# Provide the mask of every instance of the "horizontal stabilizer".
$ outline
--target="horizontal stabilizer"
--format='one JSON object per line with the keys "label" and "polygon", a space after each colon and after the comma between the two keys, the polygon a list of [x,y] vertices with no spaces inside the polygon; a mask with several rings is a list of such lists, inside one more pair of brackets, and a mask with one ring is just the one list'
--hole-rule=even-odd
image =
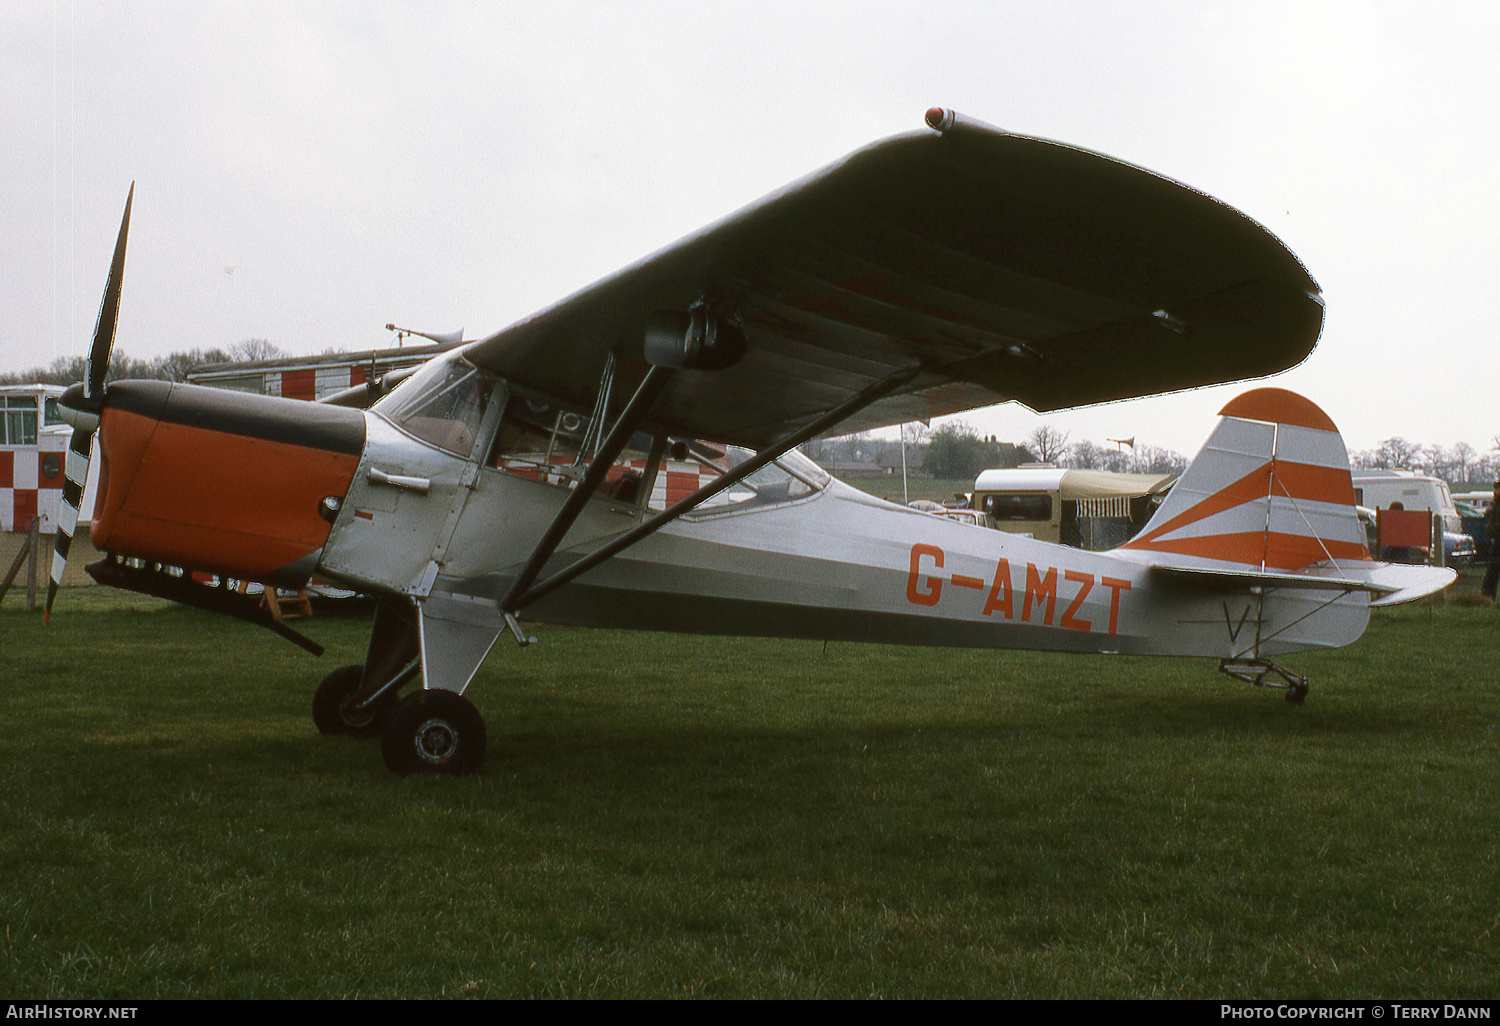
{"label": "horizontal stabilizer", "polygon": [[1214,590],[1240,592],[1258,588],[1264,589],[1283,588],[1318,590],[1362,591],[1375,595],[1384,595],[1401,590],[1399,586],[1391,586],[1368,579],[1322,575],[1314,573],[1280,573],[1250,570],[1223,569],[1156,564],[1152,566],[1153,573],[1185,583],[1197,585]]}
{"label": "horizontal stabilizer", "polygon": [[1395,605],[1420,599],[1436,593],[1450,585],[1457,577],[1456,571],[1451,568],[1419,565],[1385,563],[1376,564],[1369,577],[1391,591],[1383,597],[1370,603],[1372,607]]}
{"label": "horizontal stabilizer", "polygon": [[1296,573],[1282,573],[1241,569],[1176,566],[1157,563],[1152,566],[1153,573],[1170,579],[1216,591],[1239,592],[1280,589],[1318,590],[1368,593],[1372,608],[1399,604],[1416,600],[1438,592],[1453,582],[1457,573],[1450,568],[1400,564],[1367,563],[1362,566],[1346,567],[1324,565]]}

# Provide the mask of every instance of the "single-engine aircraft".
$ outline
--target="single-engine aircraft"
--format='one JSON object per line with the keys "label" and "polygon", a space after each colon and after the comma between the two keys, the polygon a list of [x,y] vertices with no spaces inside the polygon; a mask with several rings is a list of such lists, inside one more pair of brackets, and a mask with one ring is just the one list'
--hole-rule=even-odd
{"label": "single-engine aircraft", "polygon": [[1414,599],[1449,584],[1453,571],[1372,562],[1357,518],[1344,444],[1326,414],[1296,394],[1262,387],[1231,401],[1208,442],[1141,534],[1111,553],[1081,551],[936,517],[871,497],[832,478],[794,448],[814,436],[876,428],[1016,400],[1039,412],[1273,374],[1306,358],[1322,330],[1318,284],[1278,239],[1241,213],[1189,187],[1098,153],[1012,133],[936,108],[923,129],[874,143],[508,328],[317,404],[143,379],[105,383],[120,299],[132,185],[85,375],[61,400],[74,427],[48,610],[65,564],[95,435],[101,468],[90,538],[107,557],[88,569],[101,582],[237,615],[321,651],[224,583],[231,579],[297,588],[314,575],[378,597],[365,662],[331,672],[314,695],[314,719],[323,733],[377,736],[394,772],[465,773],[479,768],[487,738],[481,717],[462,693],[505,632],[531,645],[520,620],[672,631],[931,645],[1218,657],[1224,673],[1302,699],[1308,683],[1270,657],[1353,643],[1373,606]]}

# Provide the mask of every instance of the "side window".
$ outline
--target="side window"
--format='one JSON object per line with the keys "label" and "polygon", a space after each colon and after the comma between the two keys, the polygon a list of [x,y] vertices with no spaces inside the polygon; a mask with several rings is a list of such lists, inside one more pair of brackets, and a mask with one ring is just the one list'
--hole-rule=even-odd
{"label": "side window", "polygon": [[[487,463],[491,467],[514,475],[555,485],[566,485],[581,479],[588,464],[606,432],[584,415],[543,401],[513,395],[507,406]],[[651,446],[651,437],[637,432],[608,472],[598,494],[620,502],[637,504],[640,483],[644,475]]]}
{"label": "side window", "polygon": [[[774,505],[807,497],[822,489],[829,481],[828,475],[811,460],[794,449],[774,462],[753,473],[711,498],[694,512],[713,513],[749,507]],[[691,490],[711,482],[714,477],[738,467],[755,455],[753,451],[735,446],[722,447],[700,442],[689,444],[690,453],[696,456],[699,468],[698,481]],[[669,502],[679,498],[668,495]]]}
{"label": "side window", "polygon": [[1052,516],[1052,499],[1050,495],[1042,493],[1010,493],[984,496],[983,509],[998,521],[1050,521]]}
{"label": "side window", "polygon": [[[487,465],[504,472],[555,485],[568,485],[581,479],[603,432],[592,426],[589,417],[543,402],[513,395],[504,415]],[[637,433],[612,465],[598,494],[619,501],[660,511],[676,504],[755,455],[749,450],[699,441],[673,441],[652,475],[650,460],[653,439],[645,433]],[[825,486],[829,476],[801,453],[792,452],[712,497],[694,512],[722,512],[730,508],[781,503],[808,496]],[[649,495],[642,495],[641,489],[648,479],[652,485]]]}

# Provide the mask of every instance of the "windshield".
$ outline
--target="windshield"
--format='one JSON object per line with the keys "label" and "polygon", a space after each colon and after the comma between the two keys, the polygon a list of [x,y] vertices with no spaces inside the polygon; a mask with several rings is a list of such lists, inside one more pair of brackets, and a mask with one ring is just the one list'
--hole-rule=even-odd
{"label": "windshield", "polygon": [[454,354],[432,360],[371,408],[415,436],[436,446],[467,457],[472,450],[490,391],[488,379],[478,370]]}

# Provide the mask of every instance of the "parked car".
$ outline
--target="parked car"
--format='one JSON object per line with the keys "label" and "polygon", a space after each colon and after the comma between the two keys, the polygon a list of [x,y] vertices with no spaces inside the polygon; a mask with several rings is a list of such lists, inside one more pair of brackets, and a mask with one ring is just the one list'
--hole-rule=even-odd
{"label": "parked car", "polygon": [[1463,531],[1471,540],[1474,547],[1474,562],[1488,562],[1491,544],[1487,531],[1487,518],[1485,512],[1466,502],[1455,501],[1455,507],[1459,515]]}
{"label": "parked car", "polygon": [[914,500],[906,504],[911,508],[960,522],[992,529],[996,529],[996,523],[990,515],[982,511],[969,508],[947,506],[930,500]]}
{"label": "parked car", "polygon": [[1467,533],[1463,533],[1444,531],[1444,543],[1445,565],[1452,567],[1461,567],[1479,561],[1477,545],[1474,538]]}

